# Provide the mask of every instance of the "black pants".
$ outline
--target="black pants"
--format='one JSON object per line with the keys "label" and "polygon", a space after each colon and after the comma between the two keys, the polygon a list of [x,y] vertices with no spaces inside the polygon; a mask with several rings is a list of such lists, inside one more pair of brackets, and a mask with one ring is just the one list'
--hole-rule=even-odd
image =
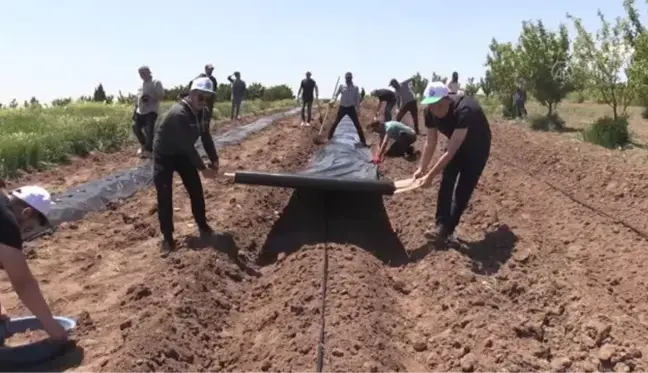
{"label": "black pants", "polygon": [[416,99],[406,103],[402,106],[398,112],[395,120],[400,122],[404,116],[409,112],[412,117],[413,121],[415,130],[418,135],[419,131],[419,127],[418,108]]}
{"label": "black pants", "polygon": [[189,195],[192,212],[196,223],[199,229],[208,229],[203,189],[199,173],[188,157],[183,155],[165,156],[156,154],[154,157],[154,184],[157,192],[158,214],[160,225],[160,229],[165,240],[172,241],[174,229],[173,218],[173,175],[176,171],[180,176],[185,188]]}
{"label": "black pants", "polygon": [[358,134],[361,143],[366,145],[366,140],[361,126],[360,125],[358,115],[355,107],[353,106],[348,107],[340,106],[338,110],[336,118],[332,126],[329,131],[328,140],[332,138],[336,128],[344,116],[348,115],[351,119]]}
{"label": "black pants", "polygon": [[[301,112],[301,117],[302,121],[306,121],[306,122],[310,123],[312,118],[312,111],[313,99],[311,99],[303,98]],[[307,117],[306,114],[306,109],[307,111]]]}
{"label": "black pants", "polygon": [[134,118],[134,122],[132,126],[133,131],[138,141],[144,150],[151,152],[152,150],[155,123],[157,119],[158,114],[154,112],[150,113],[144,114],[139,114],[135,113]]}
{"label": "black pants", "polygon": [[231,113],[231,118],[229,119],[234,119],[235,117],[239,117],[243,98],[233,98],[232,100]]}
{"label": "black pants", "polygon": [[390,101],[386,101],[385,103],[384,114],[384,122],[387,122],[392,120],[392,112],[396,103],[395,99]]}
{"label": "black pants", "polygon": [[467,149],[456,155],[444,169],[438,195],[436,217],[436,224],[445,226],[449,233],[453,233],[460,221],[462,215],[467,207],[473,192],[476,187],[489,158],[490,146],[490,142],[488,146],[484,146],[482,150],[471,153],[471,149]]}
{"label": "black pants", "polygon": [[399,157],[404,155],[411,156],[414,154],[414,147],[413,145],[417,138],[415,135],[402,131],[399,136],[391,146],[385,154],[391,157]]}

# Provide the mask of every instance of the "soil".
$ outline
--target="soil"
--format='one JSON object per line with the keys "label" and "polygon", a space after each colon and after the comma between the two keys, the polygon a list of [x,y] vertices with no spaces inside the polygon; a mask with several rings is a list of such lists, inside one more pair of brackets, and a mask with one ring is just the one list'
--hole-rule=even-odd
{"label": "soil", "polygon": [[[237,185],[225,178],[205,183],[209,219],[215,228],[231,233],[209,247],[199,247],[186,193],[175,193],[176,228],[180,249],[164,259],[157,254],[159,240],[153,190],[147,190],[107,211],[92,214],[35,243],[30,264],[56,314],[79,317],[78,343],[85,351],[84,361],[73,371],[304,371],[316,368],[322,312],[322,274],[325,257],[328,265],[324,319],[324,371],[645,371],[648,367],[648,288],[644,274],[648,267],[647,242],[641,231],[648,230],[645,167],[631,164],[613,152],[565,140],[558,134],[531,132],[508,123],[493,123],[493,154],[458,231],[462,245],[444,249],[432,247],[424,241],[423,231],[433,223],[437,186],[381,199],[369,195],[313,192]],[[318,129],[298,126],[299,118],[287,118],[238,145],[221,150],[222,170],[292,171],[303,168],[318,147],[311,142]],[[393,181],[411,176],[418,164],[401,158],[388,158],[379,169]],[[25,314],[6,280],[0,282],[3,302],[12,315]],[[375,109],[365,106],[360,116],[366,124]]]}

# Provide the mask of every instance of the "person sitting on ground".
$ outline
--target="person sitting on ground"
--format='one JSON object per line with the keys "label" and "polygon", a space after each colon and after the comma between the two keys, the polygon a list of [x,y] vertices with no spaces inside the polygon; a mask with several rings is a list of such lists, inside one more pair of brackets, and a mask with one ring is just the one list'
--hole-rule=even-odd
{"label": "person sitting on ground", "polygon": [[395,120],[400,122],[406,114],[410,114],[413,120],[415,133],[418,135],[420,133],[419,128],[418,107],[416,97],[412,88],[411,83],[415,78],[411,77],[399,83],[395,78],[391,80],[389,85],[395,89],[397,96],[399,110],[396,116]]}
{"label": "person sitting on ground", "polygon": [[[40,186],[25,186],[8,193],[0,192],[0,268],[4,269],[14,290],[22,302],[38,319],[52,340],[59,342],[64,342],[68,339],[68,335],[64,328],[55,320],[51,310],[44,298],[38,283],[34,277],[22,252],[24,235],[38,228],[51,226],[46,217],[52,205],[50,193]],[[9,320],[6,311],[0,303],[0,323]]]}
{"label": "person sitting on ground", "polygon": [[133,117],[134,121],[132,127],[133,132],[140,144],[138,151],[138,155],[143,158],[147,158],[151,156],[155,123],[158,117],[160,103],[164,98],[164,89],[160,81],[153,79],[149,66],[143,66],[137,69],[142,80],[142,86],[138,89],[136,107]]}
{"label": "person sitting on ground", "polygon": [[[442,174],[436,208],[436,229],[425,232],[426,239],[443,243],[453,235],[476,187],[489,158],[491,143],[491,132],[488,120],[481,106],[475,98],[465,95],[451,95],[446,85],[441,82],[431,82],[426,92],[426,95],[421,104],[426,106],[424,114],[427,131],[427,141],[424,148],[419,167],[413,175],[414,180],[423,178],[421,186],[429,186],[437,175]],[[439,131],[448,138],[447,148],[429,172],[428,167],[437,145],[437,135]]]}
{"label": "person sitting on ground", "polygon": [[381,142],[379,150],[374,159],[374,161],[381,162],[385,154],[388,153],[403,154],[407,157],[413,157],[415,153],[414,147],[413,145],[417,138],[417,137],[413,129],[405,124],[397,121],[390,121],[383,123],[378,120],[374,120],[369,125],[369,129],[380,136]]}
{"label": "person sitting on ground", "polygon": [[242,103],[245,95],[246,89],[246,83],[241,79],[241,75],[238,71],[233,74],[235,78],[233,80],[231,75],[226,78],[230,81],[231,85],[232,98],[231,115],[230,119],[240,119]]}
{"label": "person sitting on ground", "polygon": [[358,87],[353,84],[353,77],[351,72],[347,72],[345,75],[345,83],[340,86],[334,96],[333,100],[329,102],[329,106],[333,106],[339,95],[340,97],[340,106],[338,110],[336,118],[329,131],[328,136],[329,141],[332,138],[337,126],[344,116],[348,115],[353,122],[359,137],[360,142],[362,146],[367,147],[366,139],[359,121],[358,115],[360,108],[360,95]]}
{"label": "person sitting on ground", "polygon": [[459,77],[457,72],[453,72],[452,75],[451,81],[449,82],[447,86],[449,91],[449,94],[459,94],[460,88],[459,82],[458,81]]}
{"label": "person sitting on ground", "polygon": [[[156,130],[153,150],[154,184],[157,192],[158,216],[163,239],[161,247],[161,256],[167,256],[175,247],[173,236],[174,229],[173,218],[173,173],[178,172],[189,195],[193,215],[202,239],[214,237],[214,232],[207,222],[204,195],[200,174],[207,178],[213,178],[217,175],[219,164],[219,158],[209,128],[210,123],[205,106],[209,95],[215,94],[211,80],[206,76],[193,81],[189,95],[173,105],[166,114]],[[195,147],[195,143],[199,136],[210,162],[206,166]]]}
{"label": "person sitting on ground", "polygon": [[392,113],[393,109],[396,104],[396,93],[389,89],[376,89],[371,92],[371,96],[375,97],[379,99],[377,110],[376,109],[374,120],[378,119],[379,114],[381,109],[383,109],[383,122],[388,122],[392,120]]}
{"label": "person sitting on ground", "polygon": [[[318,99],[319,95],[318,87],[316,81],[311,78],[311,72],[307,71],[305,79],[301,80],[300,86],[297,97],[301,97],[302,101],[301,118],[301,126],[309,126],[312,118],[312,107],[314,99]],[[307,110],[307,113],[304,112]]]}

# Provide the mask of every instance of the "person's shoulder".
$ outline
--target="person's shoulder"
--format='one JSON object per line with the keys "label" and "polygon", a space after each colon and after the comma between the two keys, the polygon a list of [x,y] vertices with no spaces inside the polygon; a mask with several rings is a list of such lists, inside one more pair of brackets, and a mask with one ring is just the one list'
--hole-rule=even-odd
{"label": "person's shoulder", "polygon": [[477,99],[471,96],[465,95],[457,95],[455,98],[456,102],[455,111],[460,112],[481,112],[482,110],[481,105]]}

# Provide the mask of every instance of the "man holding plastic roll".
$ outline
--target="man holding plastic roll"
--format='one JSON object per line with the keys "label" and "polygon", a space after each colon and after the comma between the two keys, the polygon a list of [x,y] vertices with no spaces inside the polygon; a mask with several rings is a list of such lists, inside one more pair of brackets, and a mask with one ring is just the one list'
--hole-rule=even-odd
{"label": "man holding plastic roll", "polygon": [[[489,158],[491,142],[491,132],[489,123],[479,103],[471,96],[450,94],[448,87],[440,82],[431,82],[426,91],[426,96],[420,104],[426,105],[424,115],[427,132],[427,140],[423,152],[420,165],[413,177],[420,180],[422,186],[429,186],[437,175],[442,174],[441,182],[438,194],[435,229],[425,233],[427,239],[445,242],[454,232],[480,178]],[[428,167],[436,147],[438,131],[448,138],[447,148],[429,172]]]}
{"label": "man holding plastic roll", "polygon": [[[47,216],[52,204],[50,193],[42,187],[36,186],[25,186],[8,193],[0,192],[0,265],[7,274],[13,288],[22,302],[38,319],[52,340],[64,343],[68,338],[67,332],[54,318],[51,310],[44,298],[37,281],[33,275],[22,252],[24,236],[35,228],[49,226]],[[0,326],[9,319],[3,306],[0,304]]]}
{"label": "man holding plastic roll", "polygon": [[[172,198],[173,175],[176,171],[180,176],[190,198],[192,212],[202,239],[210,238],[214,232],[207,222],[203,188],[200,175],[207,178],[214,178],[217,174],[219,162],[218,155],[209,128],[210,120],[206,107],[209,97],[215,94],[211,80],[207,77],[199,77],[192,82],[189,95],[179,101],[170,108],[156,129],[153,149],[154,169],[154,183],[157,191],[158,215],[162,236],[161,255],[166,256],[175,248]],[[206,165],[195,147],[195,141],[200,138],[210,163]]]}

